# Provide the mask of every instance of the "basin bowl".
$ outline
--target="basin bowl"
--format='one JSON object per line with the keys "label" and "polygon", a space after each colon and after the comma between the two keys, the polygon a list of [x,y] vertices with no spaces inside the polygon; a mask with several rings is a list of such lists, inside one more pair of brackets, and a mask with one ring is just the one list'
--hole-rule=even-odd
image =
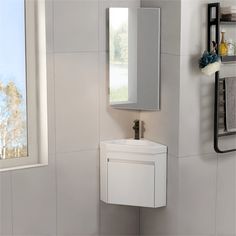
{"label": "basin bowl", "polygon": [[107,150],[108,151],[126,152],[141,153],[153,154],[164,153],[167,151],[167,147],[164,145],[154,142],[144,139],[137,140],[133,139],[119,139],[117,140],[113,140],[105,141],[101,142],[101,146],[104,146]]}

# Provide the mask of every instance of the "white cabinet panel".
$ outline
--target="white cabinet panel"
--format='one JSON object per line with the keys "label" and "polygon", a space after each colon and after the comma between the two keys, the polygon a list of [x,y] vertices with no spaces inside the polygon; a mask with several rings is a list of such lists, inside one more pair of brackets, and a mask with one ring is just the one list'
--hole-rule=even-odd
{"label": "white cabinet panel", "polygon": [[152,142],[144,139],[140,140],[124,139],[120,140],[103,141],[100,145],[100,199],[105,202],[111,204],[125,205],[156,208],[166,206],[166,173],[167,151],[167,147],[164,145]]}
{"label": "white cabinet panel", "polygon": [[149,207],[155,205],[155,194],[154,185],[155,167],[154,162],[147,162],[115,160],[109,160],[108,163],[108,203],[120,204]]}

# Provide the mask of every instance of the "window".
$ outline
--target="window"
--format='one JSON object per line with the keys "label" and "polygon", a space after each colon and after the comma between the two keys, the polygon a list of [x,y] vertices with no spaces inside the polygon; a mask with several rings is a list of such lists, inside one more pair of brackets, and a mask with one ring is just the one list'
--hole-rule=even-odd
{"label": "window", "polygon": [[25,38],[24,15],[24,0],[11,1],[7,0],[2,0],[0,3],[0,14],[1,18],[0,25],[0,35],[4,36],[0,38],[0,159],[5,159],[28,156],[27,143],[27,125],[26,102],[26,71]]}
{"label": "window", "polygon": [[41,164],[47,164],[47,110],[46,61],[45,38],[45,25],[44,2],[36,0],[1,0],[0,3],[0,94],[0,166],[1,170],[12,168],[19,168]]}

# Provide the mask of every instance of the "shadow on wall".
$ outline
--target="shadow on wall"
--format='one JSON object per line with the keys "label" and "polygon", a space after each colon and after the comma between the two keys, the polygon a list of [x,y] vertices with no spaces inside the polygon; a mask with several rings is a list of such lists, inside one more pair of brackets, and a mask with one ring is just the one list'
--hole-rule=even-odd
{"label": "shadow on wall", "polygon": [[200,153],[207,153],[213,151],[213,145],[214,123],[214,76],[208,77],[204,76],[200,71],[198,65],[198,61],[201,55],[194,55],[191,59],[190,66],[191,70],[191,74],[196,81],[196,85],[195,90],[196,88],[198,103],[197,101],[193,104],[198,104],[198,106],[194,107],[192,111],[193,111],[193,116],[199,116],[198,120],[198,124],[196,124],[196,127],[199,127],[198,141],[199,145],[199,149]]}

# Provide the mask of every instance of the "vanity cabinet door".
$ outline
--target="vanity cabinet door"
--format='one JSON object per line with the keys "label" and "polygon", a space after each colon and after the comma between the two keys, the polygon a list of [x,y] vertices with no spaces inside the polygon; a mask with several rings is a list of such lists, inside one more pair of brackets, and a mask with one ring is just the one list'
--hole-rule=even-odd
{"label": "vanity cabinet door", "polygon": [[155,175],[155,163],[153,162],[135,161],[110,159],[108,162],[108,202],[113,204],[117,204],[137,206],[150,207],[154,207],[155,203],[155,192],[154,188],[155,182],[154,183]]}

